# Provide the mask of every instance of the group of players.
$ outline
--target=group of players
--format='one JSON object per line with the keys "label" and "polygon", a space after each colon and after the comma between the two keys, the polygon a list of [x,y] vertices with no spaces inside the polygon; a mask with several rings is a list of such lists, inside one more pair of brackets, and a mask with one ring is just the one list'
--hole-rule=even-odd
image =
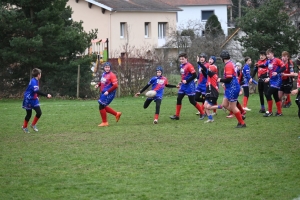
{"label": "group of players", "polygon": [[[225,109],[230,111],[230,115],[234,115],[238,122],[236,128],[246,128],[245,117],[246,111],[251,111],[247,106],[249,95],[249,83],[254,83],[258,85],[261,108],[259,112],[264,113],[263,117],[269,117],[273,115],[273,96],[277,109],[275,116],[282,116],[282,107],[287,107],[291,105],[290,98],[291,93],[297,96],[295,101],[298,107],[298,115],[300,119],[300,73],[294,73],[293,68],[293,63],[288,52],[282,52],[282,59],[275,58],[273,50],[269,49],[265,52],[261,52],[259,61],[255,64],[255,68],[251,77],[250,72],[251,58],[246,57],[244,68],[238,63],[235,64],[230,58],[229,52],[224,50],[221,52],[220,57],[224,64],[224,70],[222,79],[218,77],[218,69],[215,64],[216,60],[216,56],[211,56],[207,63],[207,56],[203,53],[197,56],[198,70],[198,74],[194,67],[188,60],[188,56],[185,52],[179,54],[181,80],[179,84],[175,85],[169,84],[167,78],[163,76],[163,68],[159,66],[156,69],[156,76],[152,77],[142,90],[141,90],[134,95],[137,97],[152,85],[152,90],[156,90],[156,96],[147,98],[144,103],[145,110],[153,100],[156,104],[153,124],[157,124],[159,116],[161,104],[165,87],[178,88],[176,108],[175,114],[169,117],[173,120],[179,120],[182,104],[182,100],[186,94],[190,103],[198,110],[201,121],[207,116],[205,123],[209,123],[214,122],[213,116],[216,112],[216,109]],[[99,83],[94,88],[100,88],[100,96],[98,100],[99,106],[99,110],[102,121],[98,126],[101,127],[109,126],[107,119],[107,113],[114,115],[117,123],[122,114],[109,106],[115,96],[118,85],[117,77],[112,71],[112,67],[110,62],[104,63],[104,70]],[[51,94],[45,94],[39,90],[39,81],[41,77],[41,70],[37,68],[32,70],[32,77],[25,92],[22,106],[26,111],[26,115],[23,123],[22,130],[26,133],[30,133],[27,127],[32,114],[32,110],[35,110],[36,114],[30,126],[34,131],[38,131],[37,123],[42,114],[39,102],[38,95],[46,96],[48,98],[52,98]],[[219,83],[223,83],[224,93],[222,104],[218,105],[217,102],[219,95]],[[298,77],[297,85],[297,89],[292,90],[293,77]],[[244,94],[243,106],[237,101],[242,90]],[[300,55],[296,61],[298,70],[300,71]],[[266,110],[264,104],[264,95],[267,101],[268,109]],[[258,72],[258,84],[253,78]],[[193,82],[197,77],[197,85]],[[281,100],[286,96],[285,101]]]}

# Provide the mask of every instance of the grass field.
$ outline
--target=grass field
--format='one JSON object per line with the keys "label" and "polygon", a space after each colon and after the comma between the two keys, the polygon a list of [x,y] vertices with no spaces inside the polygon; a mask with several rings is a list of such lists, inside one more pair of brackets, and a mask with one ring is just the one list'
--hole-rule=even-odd
{"label": "grass field", "polygon": [[175,113],[176,96],[165,97],[162,103],[159,124],[153,126],[154,104],[150,105],[148,109],[142,109],[144,98],[120,98],[113,101],[111,106],[124,114],[117,124],[113,116],[108,116],[110,126],[101,128],[97,126],[101,121],[99,113],[97,100],[73,100],[41,99],[42,116],[38,124],[39,132],[23,133],[21,128],[25,113],[21,106],[23,100],[0,100],[0,133],[0,199],[42,200],[47,199],[99,199],[110,200],[137,199],[142,200],[151,199],[230,199],[273,199],[283,200],[300,198],[300,126],[295,103],[289,108],[283,108],[284,116],[264,118],[258,113],[259,107],[258,94],[250,95],[249,106],[253,111],[248,111],[246,120],[247,128],[236,130],[237,119],[227,119],[223,111],[219,110],[214,123],[205,124],[195,115],[196,109],[190,105],[186,96],[184,99],[180,121],[173,121],[168,118]]}

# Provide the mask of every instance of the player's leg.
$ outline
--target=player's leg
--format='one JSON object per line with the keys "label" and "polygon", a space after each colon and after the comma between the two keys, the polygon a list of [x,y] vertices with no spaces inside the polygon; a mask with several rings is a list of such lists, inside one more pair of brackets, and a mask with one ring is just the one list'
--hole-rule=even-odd
{"label": "player's leg", "polygon": [[[179,120],[180,113],[182,105],[182,100],[185,95],[185,93],[178,93],[176,107],[176,111],[175,115],[169,117],[172,119]],[[194,99],[194,96],[193,97]]]}
{"label": "player's leg", "polygon": [[107,126],[109,125],[107,119],[107,113],[105,108],[106,106],[102,104],[99,104],[99,110],[102,121],[102,123],[101,123],[97,126],[102,127]]}
{"label": "player's leg", "polygon": [[194,106],[195,106],[198,111],[200,112],[199,119],[202,119],[200,120],[204,119],[204,111],[201,105],[195,101],[195,99],[194,95],[189,95],[188,98],[189,98],[189,102]]}
{"label": "player's leg", "polygon": [[260,102],[261,107],[259,111],[261,113],[265,113],[264,98],[264,82],[258,82],[258,90],[259,94]]}
{"label": "player's leg", "polygon": [[298,92],[298,94],[295,100],[295,102],[298,107],[298,116],[300,119],[300,92]]}
{"label": "player's leg", "polygon": [[267,112],[262,116],[267,117],[274,115],[273,114],[272,109],[273,103],[272,96],[274,92],[279,92],[276,90],[277,91],[273,90],[276,88],[269,87],[268,90],[265,95],[266,95],[266,97],[268,105],[268,112]]}
{"label": "player's leg", "polygon": [[144,103],[143,107],[144,109],[148,108],[148,107],[151,103],[153,100],[153,98],[147,98]]}
{"label": "player's leg", "polygon": [[277,116],[282,116],[282,103],[278,95],[278,93],[279,93],[277,88],[274,88],[273,97],[276,104],[277,110],[276,114],[274,115]]}
{"label": "player's leg", "polygon": [[229,102],[229,108],[233,113],[238,121],[238,125],[235,127],[240,128],[246,127],[246,125],[242,117],[242,115],[240,111],[239,110],[236,105],[237,105],[237,102],[236,101],[233,101]]}
{"label": "player's leg", "polygon": [[28,123],[32,115],[32,109],[26,109],[26,116],[25,116],[23,124],[22,129],[25,133],[29,133],[27,126],[28,126]]}
{"label": "player's leg", "polygon": [[243,100],[243,109],[247,111],[251,111],[252,110],[247,107],[249,96],[249,86],[243,86],[244,95]]}
{"label": "player's leg", "polygon": [[154,119],[153,123],[156,124],[158,123],[158,120],[160,111],[161,101],[163,100],[160,99],[158,99],[154,102],[156,103],[155,112]]}
{"label": "player's leg", "polygon": [[37,132],[38,130],[36,125],[42,114],[42,112],[40,106],[37,106],[33,108],[35,110],[36,114],[31,124],[31,126],[33,129],[33,130]]}

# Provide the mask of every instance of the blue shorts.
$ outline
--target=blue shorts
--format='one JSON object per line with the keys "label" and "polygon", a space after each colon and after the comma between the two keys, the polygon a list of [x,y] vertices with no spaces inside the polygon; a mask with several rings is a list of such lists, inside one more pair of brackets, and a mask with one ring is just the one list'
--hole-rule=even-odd
{"label": "blue shorts", "polygon": [[200,84],[199,83],[196,89],[196,92],[198,92],[204,95],[206,94],[206,85]]}
{"label": "blue shorts", "polygon": [[224,97],[228,99],[229,102],[234,102],[238,100],[240,90],[240,86],[238,85],[233,85],[232,87],[228,88],[225,89],[225,92]]}
{"label": "blue shorts", "polygon": [[181,84],[179,91],[178,89],[178,94],[184,94],[190,96],[196,95],[195,94],[195,84],[192,82],[188,83],[190,84]]}
{"label": "blue shorts", "polygon": [[27,109],[25,110],[30,110],[34,108],[35,107],[36,107],[40,106],[39,101],[38,99],[29,99],[25,98],[23,101],[22,108]]}
{"label": "blue shorts", "polygon": [[115,96],[116,92],[116,90],[113,90],[115,91],[109,93],[108,95],[104,95],[104,93],[101,93],[99,99],[98,98],[98,103],[102,105],[107,106],[111,103]]}

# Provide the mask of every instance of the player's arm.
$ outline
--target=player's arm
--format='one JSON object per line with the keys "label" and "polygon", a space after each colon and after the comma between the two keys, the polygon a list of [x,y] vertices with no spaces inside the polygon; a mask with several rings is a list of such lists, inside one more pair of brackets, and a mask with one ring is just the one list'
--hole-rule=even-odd
{"label": "player's arm", "polygon": [[198,64],[201,68],[202,69],[202,73],[206,78],[208,74],[208,70],[202,63],[198,62]]}
{"label": "player's arm", "polygon": [[165,86],[169,88],[176,88],[177,86],[176,85],[166,84]]}
{"label": "player's arm", "polygon": [[113,91],[117,88],[118,88],[118,82],[116,76],[113,74],[111,75],[112,87],[107,90],[108,94],[109,93]]}
{"label": "player's arm", "polygon": [[258,71],[258,67],[256,62],[251,78],[252,76],[252,78],[255,77],[255,76]]}
{"label": "player's arm", "polygon": [[197,76],[196,72],[195,72],[191,74],[193,75],[185,81],[187,82],[185,83],[188,83],[194,80]]}
{"label": "player's arm", "polygon": [[230,83],[232,81],[232,77],[228,77],[226,78],[218,78],[218,82],[226,83]]}
{"label": "player's arm", "polygon": [[42,92],[38,90],[37,93],[39,96],[44,96],[48,98],[51,98],[52,97],[51,94],[47,94]]}
{"label": "player's arm", "polygon": [[151,84],[150,82],[141,89],[143,90],[141,90],[135,94],[135,97],[137,97],[147,89]]}

